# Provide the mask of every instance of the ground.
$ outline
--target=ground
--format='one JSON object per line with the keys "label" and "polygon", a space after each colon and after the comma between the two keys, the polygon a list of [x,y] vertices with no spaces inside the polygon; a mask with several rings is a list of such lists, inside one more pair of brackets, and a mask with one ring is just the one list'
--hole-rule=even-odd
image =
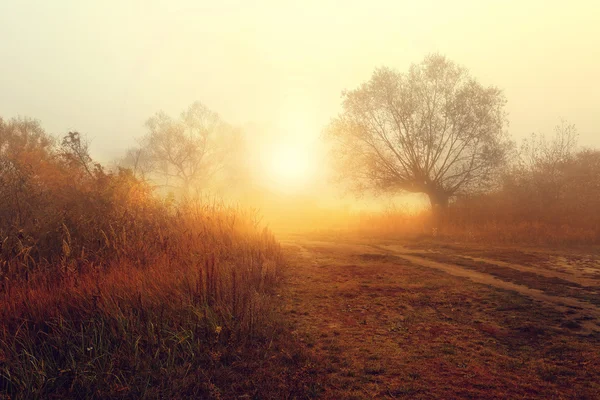
{"label": "ground", "polygon": [[486,398],[595,399],[600,397],[600,254],[596,249],[560,250],[492,247],[429,242],[353,239],[336,236],[296,236],[282,237],[282,243],[289,261],[289,281],[281,295],[284,300],[283,310],[294,334],[312,356],[319,369],[319,383],[313,392],[323,398],[339,399],[388,398]]}

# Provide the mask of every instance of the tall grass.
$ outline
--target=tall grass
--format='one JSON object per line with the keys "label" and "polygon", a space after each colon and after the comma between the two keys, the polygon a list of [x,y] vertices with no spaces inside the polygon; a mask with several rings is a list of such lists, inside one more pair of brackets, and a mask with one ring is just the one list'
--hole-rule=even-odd
{"label": "tall grass", "polygon": [[177,201],[155,197],[150,187],[134,178],[130,170],[107,171],[93,163],[74,134],[70,134],[70,154],[58,147],[37,146],[25,128],[15,130],[18,140],[8,135],[9,143],[27,143],[31,146],[1,147],[0,210],[0,398],[21,399],[44,398],[214,398],[242,395],[277,398],[302,390],[301,378],[288,388],[280,384],[295,368],[263,370],[261,366],[278,356],[275,343],[284,329],[275,315],[277,304],[275,292],[282,277],[284,262],[279,244],[269,231],[260,227],[255,213],[213,201],[190,199]]}
{"label": "tall grass", "polygon": [[282,260],[279,246],[270,233],[256,229],[250,217],[237,210],[221,206],[189,202],[171,208],[155,219],[152,231],[147,231],[143,221],[135,221],[128,227],[101,233],[104,240],[100,248],[113,254],[106,262],[76,245],[77,238],[64,227],[60,261],[46,262],[34,259],[31,255],[36,250],[25,247],[4,263],[0,299],[0,391],[16,398],[42,398],[52,395],[83,397],[125,396],[158,397],[165,395],[217,395],[220,389],[211,384],[211,369],[233,348],[270,335],[276,327],[270,315],[273,311],[272,294],[281,277]]}

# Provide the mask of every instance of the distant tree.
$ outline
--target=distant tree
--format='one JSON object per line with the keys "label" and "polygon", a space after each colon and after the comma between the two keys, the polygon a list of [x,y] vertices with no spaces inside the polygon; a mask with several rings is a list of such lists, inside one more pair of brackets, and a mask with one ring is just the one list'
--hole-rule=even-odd
{"label": "distant tree", "polygon": [[54,139],[46,133],[37,120],[22,117],[5,120],[0,117],[0,222],[17,220],[19,224],[31,216],[27,210],[40,199],[41,193],[39,182],[39,172],[47,172],[43,169],[54,156]]}
{"label": "distant tree", "polygon": [[538,207],[547,206],[551,203],[560,201],[574,177],[568,177],[569,168],[574,165],[576,157],[578,157],[577,149],[578,133],[575,125],[562,120],[554,129],[554,136],[532,133],[529,138],[523,140],[518,153],[518,161],[511,175],[512,185],[524,192],[524,196],[531,202],[535,200]]}
{"label": "distant tree", "polygon": [[143,146],[137,146],[139,147],[134,147],[127,150],[125,155],[122,159],[118,161],[119,166],[130,170],[134,177],[147,182],[152,171],[152,161],[150,158],[148,149]]}
{"label": "distant tree", "polygon": [[[54,139],[45,132],[37,120],[26,118],[14,118],[9,120],[5,120],[0,117],[0,156],[9,158],[16,159],[29,153],[38,153],[48,154],[54,143]],[[35,154],[38,158],[40,154]]]}
{"label": "distant tree", "polygon": [[130,149],[122,163],[126,167],[131,168],[138,176],[155,181],[160,186],[180,190],[184,194],[188,194],[193,187],[205,188],[209,183],[223,168],[232,148],[236,143],[238,131],[220,118],[218,114],[212,111],[203,104],[196,102],[180,115],[179,119],[174,119],[163,112],[159,112],[145,123],[149,133],[141,139],[139,148]]}
{"label": "distant tree", "polygon": [[469,75],[468,71],[440,55],[429,55],[420,64],[412,65],[407,73],[400,73],[387,68],[376,69],[370,80],[357,89],[343,93],[343,109],[340,115],[332,121],[325,134],[332,141],[332,154],[339,177],[350,182],[354,190],[395,193],[401,191],[427,194],[435,212],[445,209],[453,196],[486,188],[504,161],[510,143],[503,128],[506,120],[504,109],[506,101],[501,91],[494,87],[484,87]]}
{"label": "distant tree", "polygon": [[550,167],[555,168],[560,164],[570,160],[573,156],[578,143],[578,134],[576,126],[562,119],[559,124],[554,127],[554,136],[549,138],[548,136],[533,133],[530,137],[524,140],[519,151],[519,164],[521,168],[525,168],[531,170]]}
{"label": "distant tree", "polygon": [[588,223],[596,220],[596,227],[600,227],[600,217],[596,211],[600,208],[600,150],[585,149],[578,152],[572,157],[570,162],[565,166],[564,179],[566,183],[562,196],[562,202],[568,205],[572,212],[573,211]]}
{"label": "distant tree", "polygon": [[580,149],[577,144],[578,133],[575,125],[563,121],[554,128],[554,135],[533,134],[522,143],[518,153],[518,161],[505,177],[502,190],[497,193],[504,198],[505,205],[501,214],[504,218],[509,213],[514,215],[516,221],[533,221],[544,224],[552,224],[558,227],[569,226],[580,230],[587,229],[598,232],[600,221],[595,210],[600,209],[600,151],[593,149]]}

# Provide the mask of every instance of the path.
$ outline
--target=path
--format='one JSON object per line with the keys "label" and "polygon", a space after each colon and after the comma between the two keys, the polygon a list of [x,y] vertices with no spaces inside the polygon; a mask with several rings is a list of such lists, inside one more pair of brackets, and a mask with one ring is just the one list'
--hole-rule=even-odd
{"label": "path", "polygon": [[[542,290],[459,265],[430,259],[428,251],[406,248],[400,245],[380,245],[296,238],[281,241],[292,265],[288,288],[287,312],[297,334],[309,349],[321,358],[327,381],[322,393],[324,398],[460,398],[551,397],[574,390],[594,391],[574,377],[549,385],[544,376],[533,376],[524,366],[535,368],[547,361],[539,360],[547,345],[550,350],[554,344],[573,341],[596,350],[600,336],[600,308],[584,299],[550,294],[548,287]],[[586,283],[585,291],[599,282],[589,277],[577,282],[578,277],[545,271],[540,276],[548,278],[566,278],[574,284]],[[579,352],[569,359],[576,362],[596,363],[600,372],[599,358],[588,359]],[[515,273],[535,273],[534,267],[514,268]],[[491,265],[495,260],[488,258],[472,261],[484,261]],[[508,268],[510,264],[499,262],[497,267]]]}

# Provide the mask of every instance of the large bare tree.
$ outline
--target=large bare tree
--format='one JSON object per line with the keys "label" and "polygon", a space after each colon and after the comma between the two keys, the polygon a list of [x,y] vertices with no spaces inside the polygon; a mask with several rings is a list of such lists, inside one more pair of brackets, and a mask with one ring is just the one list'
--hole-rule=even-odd
{"label": "large bare tree", "polygon": [[469,75],[468,71],[440,55],[435,54],[426,57],[420,64],[412,65],[406,74],[386,68],[377,69],[369,81],[354,90],[343,93],[343,109],[340,115],[332,121],[325,134],[332,141],[332,154],[339,177],[350,182],[352,188],[360,192],[367,190],[392,193],[402,191],[427,194],[434,210],[443,210],[454,195],[483,188],[492,180],[494,173],[503,162],[510,143],[504,130],[505,120],[505,99],[501,91],[494,87],[484,87]]}

